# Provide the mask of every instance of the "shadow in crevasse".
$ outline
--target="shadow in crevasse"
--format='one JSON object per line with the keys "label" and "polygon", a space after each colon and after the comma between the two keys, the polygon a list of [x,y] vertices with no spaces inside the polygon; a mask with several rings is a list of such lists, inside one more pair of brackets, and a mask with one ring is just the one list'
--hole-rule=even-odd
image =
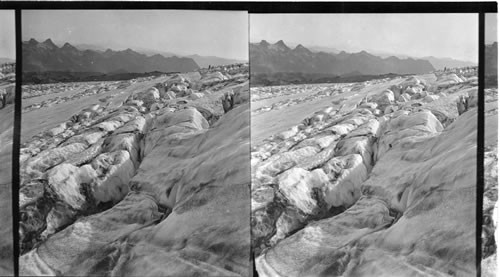
{"label": "shadow in crevasse", "polygon": [[46,267],[32,261],[40,258],[46,265],[53,270],[52,274],[61,275],[87,276],[92,275],[109,275],[109,270],[114,267],[116,261],[120,254],[122,242],[133,232],[147,227],[158,222],[161,216],[153,199],[149,196],[136,192],[130,192],[124,199],[109,209],[99,213],[80,218],[64,229],[54,234],[36,248],[34,252],[36,257],[25,257],[20,259],[20,275],[33,275],[44,271]]}
{"label": "shadow in crevasse", "polygon": [[[248,168],[248,139],[226,139],[223,143],[239,142],[243,144],[230,145],[234,151],[229,151],[235,158],[229,159],[224,151],[214,151],[213,143],[218,146],[221,142],[220,137],[230,136],[248,136],[248,127],[242,130],[239,124],[246,113],[237,108],[228,113],[240,113],[239,120],[233,121],[230,115],[224,124],[231,124],[238,132],[226,129],[208,131],[205,138],[202,133],[192,136],[191,147],[181,140],[178,149],[172,149],[173,145],[167,141],[169,148],[167,152],[180,154],[165,160],[165,153],[157,149],[144,159],[143,163],[150,165],[146,176],[170,180],[164,176],[178,167],[193,169],[183,171],[180,182],[185,185],[177,198],[173,213],[165,219],[170,210],[162,210],[149,193],[132,191],[121,201],[108,210],[80,219],[52,237],[50,246],[46,243],[38,248],[38,253],[43,253],[59,272],[66,275],[131,275],[155,273],[161,276],[168,274],[168,270],[197,274],[208,272],[229,275],[239,272],[248,273],[250,263],[249,248],[249,227],[245,215],[249,215],[249,183],[239,183],[243,179]],[[134,183],[134,188],[141,191],[141,186]]]}

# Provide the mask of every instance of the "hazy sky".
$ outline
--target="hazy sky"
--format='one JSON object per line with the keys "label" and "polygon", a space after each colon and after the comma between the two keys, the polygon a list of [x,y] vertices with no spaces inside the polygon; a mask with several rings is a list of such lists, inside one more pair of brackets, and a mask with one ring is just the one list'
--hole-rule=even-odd
{"label": "hazy sky", "polygon": [[244,60],[248,60],[248,12],[234,11],[191,11],[169,10],[41,10],[22,12],[22,32],[23,40],[34,38],[40,41],[50,38],[54,41],[67,42],[78,44],[96,44],[116,50],[130,48],[144,48],[176,53],[184,55],[189,54],[209,55]]}
{"label": "hazy sky", "polygon": [[14,10],[0,10],[0,58],[6,58],[15,59],[15,25]]}
{"label": "hazy sky", "polygon": [[264,39],[271,43],[281,40],[299,43],[304,45],[333,47],[350,52],[369,51],[378,51],[420,57],[428,56],[447,57],[463,60],[477,62],[478,28],[478,14],[472,14],[250,14],[250,41],[257,42]]}
{"label": "hazy sky", "polygon": [[485,16],[485,42],[486,44],[490,44],[496,41],[497,41],[497,14],[495,13],[486,13]]}

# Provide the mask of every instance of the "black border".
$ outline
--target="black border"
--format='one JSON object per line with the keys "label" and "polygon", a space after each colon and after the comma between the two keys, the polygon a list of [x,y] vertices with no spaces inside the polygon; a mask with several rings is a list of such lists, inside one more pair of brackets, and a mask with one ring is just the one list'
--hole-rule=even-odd
{"label": "black border", "polygon": [[220,1],[202,2],[164,2],[158,1],[138,2],[128,1],[124,2],[112,1],[102,1],[96,2],[84,1],[64,2],[66,1],[54,2],[47,1],[42,2],[15,1],[17,2],[0,2],[0,9],[53,9],[57,10],[64,9],[182,9],[205,10],[220,10],[247,11],[250,13],[487,13],[493,13],[497,12],[497,2],[491,2],[265,2],[224,2]]}
{"label": "black border", "polygon": [[15,12],[15,23],[16,31],[15,29],[16,43],[16,82],[15,93],[13,134],[12,171],[12,190],[11,188],[12,196],[13,228],[13,263],[15,276],[19,276],[19,261],[18,257],[20,252],[19,245],[19,191],[20,178],[18,173],[20,163],[19,158],[21,131],[22,96],[21,86],[22,80],[22,51],[20,50],[22,46],[21,25],[21,10],[17,9]]}
{"label": "black border", "polygon": [[[491,2],[364,2],[214,2],[99,2],[89,2],[85,1],[69,2],[37,2],[20,1],[16,2],[0,2],[0,9],[15,10],[16,42],[16,86],[13,139],[12,170],[12,193],[14,270],[15,277],[19,275],[19,235],[18,231],[19,225],[19,176],[18,172],[21,128],[22,100],[21,90],[22,76],[22,56],[21,9],[52,9],[56,10],[71,9],[178,9],[203,10],[248,11],[249,14],[254,13],[478,13],[479,26],[478,41],[479,48],[478,65],[478,114],[477,157],[476,212],[476,262],[477,276],[481,276],[482,245],[481,240],[483,216],[484,168],[484,55],[484,13],[497,13],[497,2]],[[255,263],[251,263],[253,275],[258,277],[255,267]]]}
{"label": "black border", "polygon": [[482,246],[482,236],[483,214],[484,176],[484,143],[485,123],[484,125],[485,116],[484,112],[485,108],[484,98],[485,76],[485,54],[484,56],[485,48],[485,13],[479,13],[478,18],[479,22],[478,43],[478,51],[479,49],[478,58],[478,123],[477,144],[476,191],[476,264],[477,276],[481,276]]}

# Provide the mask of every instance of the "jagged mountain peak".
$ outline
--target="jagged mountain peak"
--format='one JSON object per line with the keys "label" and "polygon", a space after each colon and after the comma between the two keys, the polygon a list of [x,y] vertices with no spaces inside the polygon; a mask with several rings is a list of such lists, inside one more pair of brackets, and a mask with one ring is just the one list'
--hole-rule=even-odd
{"label": "jagged mountain peak", "polygon": [[276,46],[285,48],[289,49],[289,47],[285,44],[283,40],[280,40],[274,44]]}
{"label": "jagged mountain peak", "polygon": [[282,46],[286,46],[286,45],[283,40],[280,40],[276,42],[275,45]]}
{"label": "jagged mountain peak", "polygon": [[135,51],[130,48],[120,51],[114,51],[108,48],[105,52],[94,50],[80,50],[67,42],[59,49],[50,38],[41,43],[37,43],[33,40],[23,44],[23,54],[26,58],[23,61],[23,69],[29,72],[60,71],[79,72],[95,72],[104,73],[115,72],[118,70],[124,70],[131,73],[140,73],[157,71],[164,72],[187,72],[196,70],[200,67],[193,59],[189,58],[179,59],[158,55],[151,59],[145,55]]}
{"label": "jagged mountain peak", "polygon": [[283,52],[287,52],[291,50],[284,42],[283,40],[280,40],[274,44],[270,45],[269,48],[270,49],[279,51]]}
{"label": "jagged mountain peak", "polygon": [[37,39],[31,38],[28,42],[28,44],[32,45],[36,45],[40,43],[36,40]]}
{"label": "jagged mountain peak", "polygon": [[303,44],[299,44],[292,50],[295,52],[301,54],[310,54],[313,52],[311,51],[307,48],[302,45]]}
{"label": "jagged mountain peak", "polygon": [[271,45],[266,41],[266,40],[262,40],[259,44],[260,46],[267,47]]}
{"label": "jagged mountain peak", "polygon": [[43,44],[52,48],[58,48],[57,45],[56,46],[50,38],[46,39],[42,44]]}
{"label": "jagged mountain peak", "polygon": [[309,50],[301,44],[299,44],[294,48],[297,50]]}
{"label": "jagged mountain peak", "polygon": [[72,45],[70,43],[66,42],[61,49],[70,50],[74,50],[78,51],[78,49]]}

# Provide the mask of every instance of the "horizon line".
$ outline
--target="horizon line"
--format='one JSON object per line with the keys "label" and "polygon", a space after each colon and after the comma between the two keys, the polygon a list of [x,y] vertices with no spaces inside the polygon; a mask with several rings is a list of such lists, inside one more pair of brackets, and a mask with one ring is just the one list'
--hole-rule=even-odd
{"label": "horizon line", "polygon": [[[183,54],[172,52],[169,50],[164,50],[152,49],[140,47],[133,47],[135,46],[125,48],[123,47],[112,47],[114,48],[107,47],[106,50],[98,50],[86,48],[87,49],[80,49],[74,45],[86,44],[101,48],[102,46],[91,43],[79,42],[74,42],[67,41],[63,42],[56,40],[56,41],[50,38],[42,39],[37,39],[33,37],[28,39],[24,37],[21,42],[29,42],[30,40],[34,40],[38,42],[38,43],[42,43],[48,40],[52,41],[59,49],[67,43],[74,47],[79,49],[81,51],[85,50],[98,51],[104,51],[108,50],[117,51],[124,51],[128,49],[132,50],[141,54],[143,54],[149,57],[156,55],[160,55],[164,57],[169,58],[160,53],[150,55],[144,53],[140,50],[135,50],[139,48],[144,51],[148,51],[169,52],[176,57],[184,58],[185,57],[190,58],[190,56],[211,57],[219,58],[244,62],[248,62],[248,59],[244,59],[231,57],[227,57],[217,56],[212,54],[208,55],[204,55],[197,53]],[[168,57],[173,57],[172,55]]]}
{"label": "horizon line", "polygon": [[[249,40],[249,44],[258,44],[263,41],[265,41],[271,44],[275,44],[280,41],[283,41],[286,46],[295,45],[295,44],[304,46],[305,47],[316,47],[333,48],[339,51],[340,52],[345,52],[350,54],[363,52],[364,51],[370,53],[370,54],[376,52],[382,52],[382,50],[377,50],[373,49],[369,50],[363,50],[356,52],[350,52],[345,50],[337,49],[338,48],[333,46],[317,45],[308,45],[308,44],[292,42],[292,43],[288,42],[288,44],[282,39],[277,40],[273,43],[269,42],[271,40],[265,39],[260,39],[262,40],[255,41]],[[396,53],[398,54],[393,54],[391,55],[396,57],[402,55],[407,56],[406,58],[420,59],[424,59],[430,57],[441,59],[450,59],[461,62],[478,63],[478,61],[465,60],[449,57],[443,57],[428,55],[424,56],[420,56],[420,57],[402,53]],[[489,45],[494,43],[498,43],[498,41],[497,40],[485,45]],[[383,58],[378,54],[371,54],[377,56]],[[325,51],[321,51],[319,52],[323,52]],[[331,52],[327,52],[325,53],[329,53]]]}

